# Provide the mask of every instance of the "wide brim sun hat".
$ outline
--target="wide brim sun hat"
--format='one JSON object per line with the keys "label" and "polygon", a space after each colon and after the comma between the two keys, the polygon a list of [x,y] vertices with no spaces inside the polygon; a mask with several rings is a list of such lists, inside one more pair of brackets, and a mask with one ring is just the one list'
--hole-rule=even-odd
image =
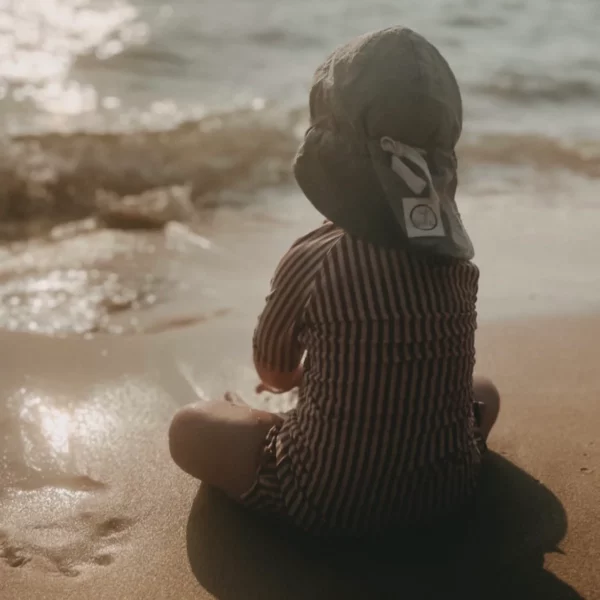
{"label": "wide brim sun hat", "polygon": [[457,166],[455,150],[462,128],[462,104],[460,90],[451,68],[436,48],[423,37],[408,28],[393,27],[359,37],[336,49],[316,71],[310,95],[310,125],[295,160],[294,169],[296,180],[306,196],[320,213],[350,234],[382,246],[402,247],[462,259],[473,258],[473,246],[463,226],[456,204]]}

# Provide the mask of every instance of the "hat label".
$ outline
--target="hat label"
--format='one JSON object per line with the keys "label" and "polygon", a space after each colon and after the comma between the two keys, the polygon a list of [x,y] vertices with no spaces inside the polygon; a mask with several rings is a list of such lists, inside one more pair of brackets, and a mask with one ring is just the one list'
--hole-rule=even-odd
{"label": "hat label", "polygon": [[402,198],[405,227],[409,238],[424,237],[445,237],[445,230],[441,215],[440,203],[438,197],[432,198]]}

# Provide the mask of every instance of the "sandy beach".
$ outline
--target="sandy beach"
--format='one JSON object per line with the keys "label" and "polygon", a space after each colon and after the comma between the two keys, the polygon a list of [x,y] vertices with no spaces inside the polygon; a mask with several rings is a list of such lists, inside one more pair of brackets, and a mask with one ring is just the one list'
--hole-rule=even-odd
{"label": "sandy beach", "polygon": [[7,600],[126,599],[177,599],[216,598],[224,600],[334,598],[579,598],[600,599],[599,534],[600,448],[598,444],[600,377],[596,369],[595,349],[600,331],[600,318],[591,316],[504,322],[482,326],[478,341],[478,370],[496,379],[504,398],[504,411],[490,441],[492,453],[485,468],[478,503],[450,553],[444,551],[451,534],[441,531],[416,539],[393,536],[375,549],[367,544],[341,548],[317,545],[265,524],[180,473],[170,461],[166,440],[169,417],[178,406],[194,398],[194,387],[211,396],[223,390],[225,382],[235,381],[242,392],[253,383],[247,348],[233,341],[248,334],[252,321],[230,317],[226,327],[216,321],[177,332],[144,337],[60,340],[22,334],[0,334],[3,407],[0,427],[3,454],[0,500],[0,597]]}

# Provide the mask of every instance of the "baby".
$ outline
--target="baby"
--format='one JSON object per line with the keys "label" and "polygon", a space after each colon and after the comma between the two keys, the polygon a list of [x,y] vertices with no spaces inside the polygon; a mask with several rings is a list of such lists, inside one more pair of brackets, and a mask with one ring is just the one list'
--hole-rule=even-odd
{"label": "baby", "polygon": [[486,439],[499,411],[499,394],[490,381],[473,379],[478,269],[471,261],[474,252],[453,199],[457,186],[455,147],[462,128],[462,104],[458,86],[449,65],[431,44],[408,28],[394,27],[357,38],[336,50],[317,70],[310,96],[310,126],[295,161],[294,174],[305,195],[327,220],[325,224],[298,240],[281,260],[272,280],[272,288],[254,335],[254,361],[261,383],[257,389],[280,393],[298,387],[298,406],[283,417],[222,401],[192,405],[177,412],[169,429],[172,458],[184,471],[218,488],[253,510],[279,517],[311,533],[329,535],[370,535],[394,527],[428,524],[459,510],[474,492]]}

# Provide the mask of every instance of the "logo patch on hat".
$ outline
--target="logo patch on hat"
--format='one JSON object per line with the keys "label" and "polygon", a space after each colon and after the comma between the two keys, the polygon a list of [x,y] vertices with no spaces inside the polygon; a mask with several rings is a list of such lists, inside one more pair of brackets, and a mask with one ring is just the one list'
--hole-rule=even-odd
{"label": "logo patch on hat", "polygon": [[423,237],[441,237],[445,236],[445,232],[438,198],[403,198],[403,208],[405,224],[408,238]]}

